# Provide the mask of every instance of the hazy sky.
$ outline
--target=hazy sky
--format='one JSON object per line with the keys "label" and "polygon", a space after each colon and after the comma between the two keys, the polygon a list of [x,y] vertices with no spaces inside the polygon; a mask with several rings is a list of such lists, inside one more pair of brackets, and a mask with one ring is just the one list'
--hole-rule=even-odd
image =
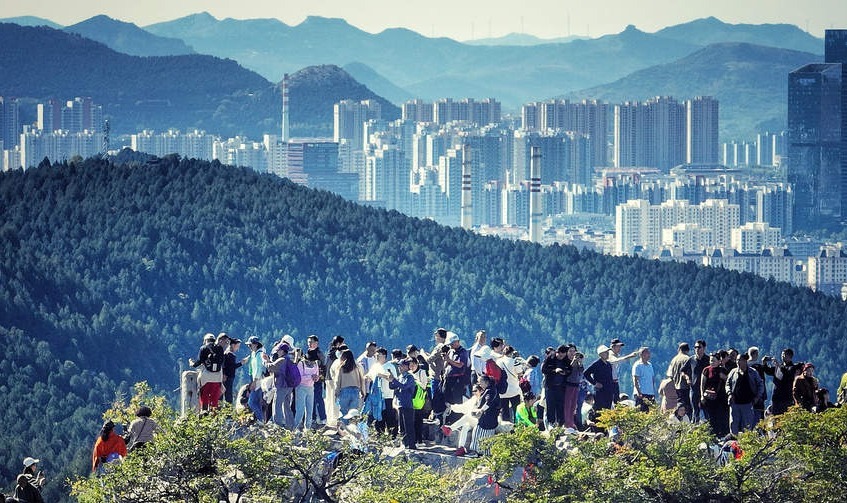
{"label": "hazy sky", "polygon": [[353,25],[372,33],[393,27],[406,27],[428,36],[446,36],[460,40],[498,36],[513,32],[523,32],[546,38],[574,35],[598,36],[622,31],[629,23],[644,31],[653,32],[663,27],[713,15],[729,23],[790,23],[821,37],[825,28],[847,28],[847,0],[562,0],[431,0],[423,1],[401,0],[314,0],[293,2],[289,0],[48,0],[37,2],[30,0],[4,0],[0,17],[33,15],[49,19],[63,25],[73,24],[97,14],[103,14],[142,26],[206,10],[217,18],[277,18],[288,24],[297,24],[309,15],[344,18]]}

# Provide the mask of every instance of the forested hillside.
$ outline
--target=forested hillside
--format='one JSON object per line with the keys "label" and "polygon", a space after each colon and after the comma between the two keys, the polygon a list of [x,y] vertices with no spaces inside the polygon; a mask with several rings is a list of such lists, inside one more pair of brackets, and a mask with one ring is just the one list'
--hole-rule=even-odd
{"label": "forested hillside", "polygon": [[814,361],[824,382],[831,387],[847,362],[847,348],[841,343],[845,329],[845,303],[810,291],[723,270],[597,255],[570,247],[545,247],[484,237],[385,211],[361,207],[325,192],[314,191],[275,177],[213,163],[167,158],[118,166],[98,159],[0,174],[0,328],[6,347],[0,362],[0,417],[6,426],[2,448],[2,480],[11,481],[23,455],[45,458],[56,481],[60,470],[83,470],[98,425],[98,414],[112,401],[115,384],[147,380],[163,391],[176,389],[181,362],[195,353],[203,333],[225,330],[243,338],[253,334],[268,342],[289,331],[299,340],[314,332],[324,340],[341,333],[357,348],[372,338],[391,348],[413,343],[429,347],[432,329],[444,325],[469,342],[473,330],[484,327],[493,336],[504,336],[526,355],[550,344],[571,340],[588,350],[614,337],[656,348],[654,360],[662,369],[680,340],[706,339],[711,347],[760,345],[763,354],[776,354],[784,345],[795,347],[798,359]]}

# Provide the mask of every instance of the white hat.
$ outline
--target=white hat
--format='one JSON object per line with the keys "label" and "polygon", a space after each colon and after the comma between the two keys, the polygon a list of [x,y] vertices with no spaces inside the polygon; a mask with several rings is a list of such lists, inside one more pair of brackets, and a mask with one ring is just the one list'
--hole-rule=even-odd
{"label": "white hat", "polygon": [[291,335],[287,334],[283,336],[281,340],[286,343],[291,347],[293,348],[294,346],[294,339]]}
{"label": "white hat", "polygon": [[354,409],[349,410],[343,417],[343,419],[347,419],[347,420],[359,418],[361,417],[359,410],[354,408]]}
{"label": "white hat", "polygon": [[40,460],[31,457],[27,457],[23,460],[23,464],[25,468],[27,468],[31,466],[40,462]]}
{"label": "white hat", "polygon": [[609,347],[603,344],[601,344],[601,345],[597,347],[597,354],[599,355],[603,353],[603,352],[607,352],[611,349]]}
{"label": "white hat", "polygon": [[448,331],[447,334],[445,341],[445,344],[449,345],[450,344],[459,340],[459,339],[458,335],[452,332]]}
{"label": "white hat", "polygon": [[479,357],[479,358],[484,361],[492,358],[492,350],[488,345],[484,345],[477,349],[473,356]]}

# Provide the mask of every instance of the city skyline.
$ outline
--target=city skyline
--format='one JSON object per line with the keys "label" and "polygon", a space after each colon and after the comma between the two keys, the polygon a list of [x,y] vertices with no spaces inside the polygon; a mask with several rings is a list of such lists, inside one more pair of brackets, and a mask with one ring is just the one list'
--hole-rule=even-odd
{"label": "city skyline", "polygon": [[50,1],[37,4],[20,0],[9,0],[4,7],[4,16],[11,17],[31,15],[41,17],[67,26],[100,14],[144,26],[170,20],[205,11],[220,19],[276,18],[289,25],[299,24],[308,16],[340,18],[365,31],[376,33],[392,28],[407,28],[429,37],[448,37],[458,40],[464,40],[503,36],[512,33],[526,33],[542,38],[574,36],[596,37],[619,32],[631,24],[644,31],[655,32],[665,27],[711,16],[733,24],[787,23],[795,25],[818,37],[823,37],[824,30],[835,27],[840,19],[847,19],[847,3],[837,0],[818,0],[805,4],[801,10],[797,3],[780,0],[772,3],[764,10],[758,2],[718,0],[706,4],[684,3],[684,7],[670,0],[652,0],[637,3],[624,0],[604,0],[601,5],[543,0],[519,7],[505,3],[491,4],[474,1],[457,4],[443,0],[430,1],[427,9],[412,8],[404,3],[375,0],[364,2],[342,2],[338,0],[327,0],[296,5],[285,5],[267,0],[250,0],[236,4],[215,0],[210,1],[186,0],[176,5],[158,0],[142,3],[116,3],[99,0],[82,0],[71,3]]}

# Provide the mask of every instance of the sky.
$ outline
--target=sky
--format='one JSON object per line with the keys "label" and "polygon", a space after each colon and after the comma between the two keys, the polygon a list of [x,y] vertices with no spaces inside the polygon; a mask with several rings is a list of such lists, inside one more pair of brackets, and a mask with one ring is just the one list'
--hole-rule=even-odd
{"label": "sky", "polygon": [[151,0],[134,1],[112,0],[4,0],[1,17],[31,15],[46,18],[65,26],[101,14],[142,26],[205,11],[220,19],[276,18],[290,25],[298,24],[310,15],[340,18],[365,31],[376,33],[388,28],[405,27],[427,36],[446,37],[463,40],[502,36],[512,32],[530,34],[543,38],[552,38],[572,35],[596,37],[622,31],[629,23],[646,32],[712,15],[727,23],[784,23],[793,24],[821,38],[826,28],[847,28],[847,0],[593,0],[528,0],[426,0],[314,0],[293,2],[289,0]]}

